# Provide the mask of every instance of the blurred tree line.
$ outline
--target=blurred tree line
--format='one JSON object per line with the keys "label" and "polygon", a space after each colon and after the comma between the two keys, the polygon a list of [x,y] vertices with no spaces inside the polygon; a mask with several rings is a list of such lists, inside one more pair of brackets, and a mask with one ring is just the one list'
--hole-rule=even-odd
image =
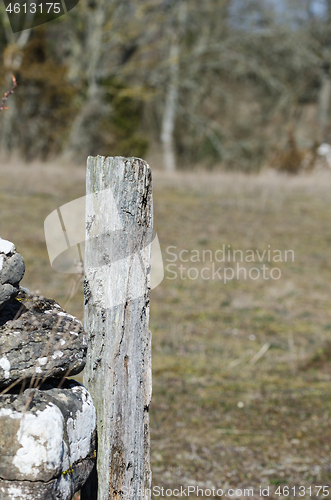
{"label": "blurred tree line", "polygon": [[330,115],[331,99],[331,0],[167,0],[80,0],[77,7],[64,16],[38,27],[13,35],[3,4],[1,10],[0,50],[2,57],[0,83],[5,91],[14,73],[19,86],[11,100],[9,110],[2,114],[0,126],[0,146],[3,151],[17,151],[28,160],[59,155],[84,163],[88,154],[145,156],[148,150],[159,152],[164,168],[169,170],[205,165],[208,169],[217,164],[230,169],[257,170],[266,163],[290,162],[304,151],[315,151],[318,144],[331,141]]}

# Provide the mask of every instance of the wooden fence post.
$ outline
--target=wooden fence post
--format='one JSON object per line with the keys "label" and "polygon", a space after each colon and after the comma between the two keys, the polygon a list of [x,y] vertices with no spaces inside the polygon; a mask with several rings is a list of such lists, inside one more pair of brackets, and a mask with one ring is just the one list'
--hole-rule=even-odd
{"label": "wooden fence post", "polygon": [[151,250],[153,217],[151,169],[142,159],[98,156],[88,158],[87,167],[86,236],[85,251],[85,328],[90,336],[83,382],[91,394],[97,413],[97,466],[82,490],[82,500],[138,499],[149,500],[151,487],[149,423],[149,407],[151,396],[151,340],[148,328],[150,289]]}

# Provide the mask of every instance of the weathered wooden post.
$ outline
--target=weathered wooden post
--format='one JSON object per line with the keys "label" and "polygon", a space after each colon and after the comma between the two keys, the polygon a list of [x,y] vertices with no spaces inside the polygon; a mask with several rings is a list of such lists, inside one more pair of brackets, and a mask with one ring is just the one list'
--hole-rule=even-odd
{"label": "weathered wooden post", "polygon": [[82,490],[82,500],[139,499],[150,500],[151,476],[149,457],[150,450],[149,431],[149,407],[151,396],[151,340],[148,328],[150,289],[151,250],[153,218],[151,169],[142,159],[98,156],[88,158],[87,168],[86,239],[85,254],[85,328],[88,332],[89,342],[86,367],[84,373],[84,384],[91,393],[97,412],[97,435],[98,441],[96,473],[92,474]]}

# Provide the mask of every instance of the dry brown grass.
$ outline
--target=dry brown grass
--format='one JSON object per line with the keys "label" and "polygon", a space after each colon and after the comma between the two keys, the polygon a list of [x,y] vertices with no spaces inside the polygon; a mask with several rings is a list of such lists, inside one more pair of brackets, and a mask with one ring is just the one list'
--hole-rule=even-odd
{"label": "dry brown grass", "polygon": [[[182,173],[170,175],[154,171],[155,228],[159,237],[164,259],[168,257],[166,249],[170,244],[180,249],[215,250],[229,244],[234,249],[294,249],[295,262],[279,264],[283,276],[277,281],[234,280],[225,284],[216,280],[170,280],[167,272],[163,283],[152,292],[150,325],[153,335],[153,394],[151,420],[153,484],[171,488],[190,485],[243,488],[254,486],[256,499],[259,485],[271,487],[270,498],[279,498],[274,492],[277,486],[326,485],[331,483],[330,454],[331,432],[329,424],[331,413],[331,372],[315,363],[319,353],[327,351],[331,327],[330,313],[331,175],[329,171],[293,177],[266,171],[257,176],[226,173]],[[13,240],[26,259],[27,273],[22,284],[64,304],[72,277],[53,272],[48,262],[43,231],[44,218],[59,206],[85,194],[85,167],[64,166],[60,163],[23,165],[18,160],[2,164],[0,192],[0,235]],[[69,311],[83,318],[81,289],[66,306]],[[266,343],[270,347],[257,361],[255,356]],[[300,498],[316,497],[307,493]],[[201,270],[203,262],[196,265]]]}

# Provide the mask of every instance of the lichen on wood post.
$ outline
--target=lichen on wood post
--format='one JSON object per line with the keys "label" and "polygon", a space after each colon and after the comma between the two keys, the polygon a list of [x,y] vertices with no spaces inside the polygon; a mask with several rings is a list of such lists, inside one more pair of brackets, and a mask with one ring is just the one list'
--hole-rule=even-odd
{"label": "lichen on wood post", "polygon": [[151,339],[148,327],[150,292],[150,277],[153,218],[151,170],[143,160],[137,158],[107,157],[88,157],[87,168],[87,189],[85,263],[85,325],[89,338],[87,362],[84,374],[84,384],[90,392],[97,410],[97,432],[98,436],[97,471],[91,475],[82,492],[82,500],[138,499],[149,500],[151,485],[149,427],[149,407],[151,396]]}

